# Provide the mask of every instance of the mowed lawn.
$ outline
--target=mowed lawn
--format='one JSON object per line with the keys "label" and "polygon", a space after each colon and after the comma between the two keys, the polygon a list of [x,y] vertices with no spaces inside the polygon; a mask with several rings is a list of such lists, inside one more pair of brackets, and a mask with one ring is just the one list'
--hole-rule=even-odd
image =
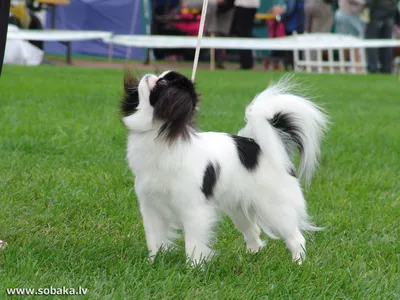
{"label": "mowed lawn", "polygon": [[[8,248],[0,250],[0,299],[6,298],[6,288],[88,288],[87,299],[400,299],[400,240],[400,82],[393,76],[296,75],[305,90],[326,109],[333,122],[322,147],[322,163],[311,185],[305,192],[310,214],[315,224],[326,229],[307,236],[307,261],[301,266],[292,263],[290,254],[282,240],[269,240],[267,245],[258,255],[246,254],[243,237],[225,217],[217,229],[215,247],[219,254],[204,270],[186,267],[182,237],[177,242],[177,250],[159,256],[153,265],[146,262],[147,251],[142,223],[133,188],[134,179],[125,160],[126,133],[119,116],[119,98],[122,92],[123,70],[106,70],[47,66],[35,67],[16,67],[6,66],[0,79],[0,239],[8,242]],[[272,80],[277,80],[283,73],[228,71],[198,71],[196,80],[198,88],[203,97],[198,122],[200,129],[236,133],[244,123],[245,105]]]}

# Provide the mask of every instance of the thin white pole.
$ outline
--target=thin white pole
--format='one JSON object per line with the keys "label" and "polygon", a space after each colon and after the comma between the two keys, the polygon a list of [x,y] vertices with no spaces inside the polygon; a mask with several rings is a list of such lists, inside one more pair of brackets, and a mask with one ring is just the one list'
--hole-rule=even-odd
{"label": "thin white pole", "polygon": [[203,3],[202,12],[201,16],[200,25],[198,33],[197,43],[194,61],[192,73],[192,80],[194,83],[197,68],[198,64],[199,54],[200,53],[201,39],[203,35],[204,27],[206,16],[208,4],[208,0],[204,0]]}

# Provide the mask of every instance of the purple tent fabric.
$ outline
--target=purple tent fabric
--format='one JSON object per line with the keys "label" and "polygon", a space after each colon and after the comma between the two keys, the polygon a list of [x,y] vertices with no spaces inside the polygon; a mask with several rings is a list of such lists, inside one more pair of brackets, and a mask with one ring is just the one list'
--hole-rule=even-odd
{"label": "purple tent fabric", "polygon": [[[57,6],[56,11],[56,29],[77,30],[91,30],[110,31],[116,34],[144,34],[144,28],[142,19],[143,5],[141,0],[71,0],[69,6]],[[92,41],[72,42],[72,52],[91,55],[95,55],[108,56],[108,45],[100,40],[90,40]],[[45,42],[45,51],[48,53],[66,53],[66,48],[63,44],[55,42]],[[113,45],[113,57],[125,57],[127,47]],[[135,59],[142,59],[145,54],[144,49],[132,48],[130,58]],[[46,28],[50,28],[52,17],[51,10],[49,8],[46,19]],[[133,15],[136,10],[136,17],[133,21]],[[130,32],[132,26],[134,32]]]}

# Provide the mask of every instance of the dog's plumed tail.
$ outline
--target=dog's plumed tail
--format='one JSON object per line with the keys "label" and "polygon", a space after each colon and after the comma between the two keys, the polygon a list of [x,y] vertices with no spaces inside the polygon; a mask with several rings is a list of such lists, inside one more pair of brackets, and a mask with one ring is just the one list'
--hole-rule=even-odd
{"label": "dog's plumed tail", "polygon": [[326,129],[328,124],[328,120],[326,115],[320,107],[305,98],[290,93],[297,86],[287,77],[283,77],[278,83],[271,86],[255,97],[255,98],[247,108],[245,113],[247,124],[239,133],[239,135],[250,137],[256,140],[265,155],[270,158],[272,165],[278,170],[284,170],[294,175],[294,151],[296,147],[300,153],[300,163],[298,175],[300,179],[304,179],[308,184],[311,179],[314,171],[319,162],[320,148],[320,142]]}

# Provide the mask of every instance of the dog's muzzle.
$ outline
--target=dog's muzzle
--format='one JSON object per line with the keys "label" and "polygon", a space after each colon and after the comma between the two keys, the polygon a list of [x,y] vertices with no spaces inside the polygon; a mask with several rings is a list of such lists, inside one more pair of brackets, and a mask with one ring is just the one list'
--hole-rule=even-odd
{"label": "dog's muzzle", "polygon": [[144,78],[150,90],[152,90],[155,86],[159,78],[155,75],[151,74],[149,74],[144,77],[146,78]]}

